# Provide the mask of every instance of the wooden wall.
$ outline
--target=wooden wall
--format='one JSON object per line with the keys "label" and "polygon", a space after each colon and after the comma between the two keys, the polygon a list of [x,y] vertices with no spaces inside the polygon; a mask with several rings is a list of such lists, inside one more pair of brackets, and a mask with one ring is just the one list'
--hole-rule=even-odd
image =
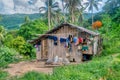
{"label": "wooden wall", "polygon": [[[41,52],[43,60],[45,58],[55,58],[53,57],[58,56],[64,58],[66,57],[66,53],[70,54],[71,58],[70,56],[71,59],[75,58],[76,60],[80,61],[82,57],[81,56],[83,55],[78,55],[79,52],[77,50],[77,45],[76,47],[73,43],[72,46],[72,51],[73,52],[69,53],[67,48],[64,47],[64,44],[60,44],[60,41],[58,41],[58,45],[56,46],[54,45],[54,41],[49,39],[43,39],[41,43],[42,43],[41,47],[42,51]],[[85,38],[86,35],[90,37],[91,35],[85,32],[79,31],[81,30],[78,31],[77,29],[69,27],[70,26],[65,26],[63,27],[62,27],[51,34],[52,35],[53,35],[58,37],[58,39],[63,38],[65,38],[69,36],[70,34],[79,37],[77,36]],[[90,49],[89,51],[93,53],[94,52],[96,51],[94,50],[93,49],[93,44],[92,46],[91,44]]]}

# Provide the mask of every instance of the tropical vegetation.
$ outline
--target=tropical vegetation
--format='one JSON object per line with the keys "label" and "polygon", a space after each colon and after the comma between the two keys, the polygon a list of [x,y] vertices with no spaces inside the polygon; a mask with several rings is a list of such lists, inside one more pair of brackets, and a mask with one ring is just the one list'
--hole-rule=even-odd
{"label": "tropical vegetation", "polygon": [[[39,8],[40,13],[39,14],[39,19],[35,19],[35,20],[29,16],[25,15],[21,23],[21,19],[20,21],[15,19],[16,23],[16,24],[10,22],[10,24],[6,24],[11,20],[11,22],[15,18],[9,18],[7,22],[7,20],[4,15],[2,16],[1,14],[0,27],[0,80],[52,80],[119,80],[120,78],[120,49],[120,20],[120,1],[118,0],[107,0],[101,11],[99,11],[96,13],[94,13],[94,9],[99,10],[99,8],[98,4],[100,4],[101,0],[87,0],[87,2],[82,2],[85,0],[60,0],[63,7],[61,8],[59,3],[54,0],[41,0],[43,1],[45,5]],[[11,63],[16,62],[23,60],[34,59],[35,57],[35,51],[34,46],[29,43],[31,40],[35,39],[40,35],[44,33],[50,29],[64,22],[66,22],[81,26],[82,26],[91,30],[99,32],[101,36],[103,39],[103,49],[101,55],[95,57],[92,61],[83,63],[76,65],[71,65],[60,67],[54,68],[53,73],[54,74],[46,74],[35,72],[36,71],[29,72],[19,77],[12,77],[10,78],[8,73],[3,71],[4,68],[8,67],[7,65]],[[17,26],[15,25],[19,23],[19,27],[12,29],[7,28],[12,25]],[[85,13],[86,9],[90,11],[92,13]]]}

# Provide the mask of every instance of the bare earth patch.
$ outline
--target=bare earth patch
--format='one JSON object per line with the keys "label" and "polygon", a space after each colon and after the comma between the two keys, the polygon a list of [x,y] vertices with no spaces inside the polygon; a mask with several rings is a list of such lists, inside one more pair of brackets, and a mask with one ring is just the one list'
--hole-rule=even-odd
{"label": "bare earth patch", "polygon": [[23,61],[15,64],[14,62],[14,64],[10,64],[8,69],[7,67],[4,71],[6,71],[12,76],[17,76],[21,75],[30,71],[35,71],[47,74],[52,73],[53,68],[51,67],[46,67],[44,66],[45,62],[41,61],[38,62],[34,61]]}

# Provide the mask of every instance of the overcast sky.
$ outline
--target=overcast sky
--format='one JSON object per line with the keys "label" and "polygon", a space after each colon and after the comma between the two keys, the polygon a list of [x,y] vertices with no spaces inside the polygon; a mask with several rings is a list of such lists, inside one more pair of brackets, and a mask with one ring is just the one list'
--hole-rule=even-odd
{"label": "overcast sky", "polygon": [[[8,14],[21,13],[30,14],[34,13],[38,13],[39,11],[39,7],[44,6],[44,3],[40,1],[42,0],[0,0],[0,14]],[[104,4],[104,2],[102,2],[101,5],[100,7],[99,5],[100,9],[101,11],[101,8]],[[59,2],[61,1],[59,0],[55,0]],[[61,9],[62,7],[60,2],[60,4]],[[83,0],[84,2],[87,0]],[[106,0],[102,0],[104,1],[105,1]]]}

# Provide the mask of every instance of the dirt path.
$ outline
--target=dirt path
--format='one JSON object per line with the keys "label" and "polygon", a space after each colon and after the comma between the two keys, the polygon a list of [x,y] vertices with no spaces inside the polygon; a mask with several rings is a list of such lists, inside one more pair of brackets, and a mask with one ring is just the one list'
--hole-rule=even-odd
{"label": "dirt path", "polygon": [[4,71],[6,71],[12,76],[17,76],[21,75],[30,71],[35,71],[48,74],[51,73],[52,73],[53,68],[48,68],[47,66],[47,69],[44,65],[45,62],[41,61],[40,62],[32,61],[24,61],[14,64],[10,64],[8,69],[7,67]]}

